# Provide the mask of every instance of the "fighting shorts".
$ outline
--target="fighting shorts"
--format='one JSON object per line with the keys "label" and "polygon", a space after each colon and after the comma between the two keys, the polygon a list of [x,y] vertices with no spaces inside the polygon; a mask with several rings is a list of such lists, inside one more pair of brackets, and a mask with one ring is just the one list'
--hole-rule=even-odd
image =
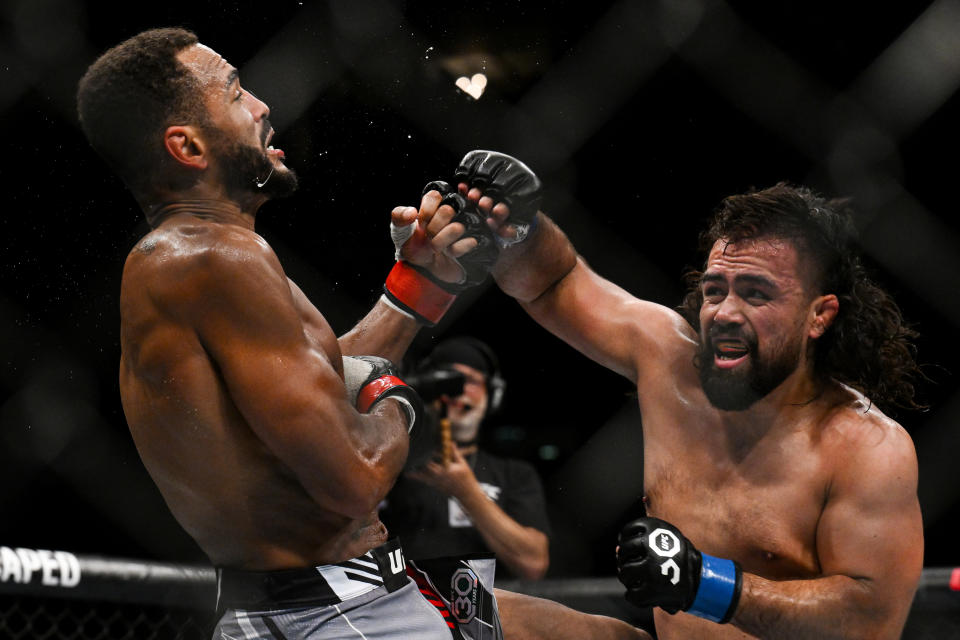
{"label": "fighting shorts", "polygon": [[435,560],[405,563],[398,540],[392,540],[359,557],[336,564],[266,572],[218,569],[218,613],[222,612],[213,634],[214,640],[248,640],[261,639],[284,640],[340,639],[502,640],[499,618],[492,592],[494,561],[491,557]]}

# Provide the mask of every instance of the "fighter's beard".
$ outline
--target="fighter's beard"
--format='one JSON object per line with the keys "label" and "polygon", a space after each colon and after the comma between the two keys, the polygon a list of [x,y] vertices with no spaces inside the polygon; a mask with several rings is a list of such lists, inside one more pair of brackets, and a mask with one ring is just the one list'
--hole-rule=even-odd
{"label": "fighter's beard", "polygon": [[271,199],[285,197],[295,192],[298,186],[298,180],[294,171],[286,167],[278,168],[265,152],[253,146],[232,142],[219,150],[225,183],[228,193],[234,196],[243,197],[253,193],[262,194]]}
{"label": "fighter's beard", "polygon": [[800,342],[785,343],[775,350],[774,356],[764,361],[759,356],[756,340],[748,341],[749,353],[749,361],[732,370],[717,368],[714,363],[715,349],[710,336],[701,336],[700,346],[696,356],[696,365],[703,390],[712,406],[723,411],[744,411],[766,396],[783,382],[798,366],[800,350]]}

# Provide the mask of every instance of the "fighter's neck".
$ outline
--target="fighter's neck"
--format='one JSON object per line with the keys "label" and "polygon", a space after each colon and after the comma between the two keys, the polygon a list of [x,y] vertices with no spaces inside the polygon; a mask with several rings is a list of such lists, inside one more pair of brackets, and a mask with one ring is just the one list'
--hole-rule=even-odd
{"label": "fighter's neck", "polygon": [[151,227],[156,228],[169,219],[179,216],[189,216],[210,221],[241,226],[253,230],[255,222],[255,209],[251,211],[232,200],[221,198],[181,198],[152,205],[146,212],[147,220]]}
{"label": "fighter's neck", "polygon": [[783,430],[795,431],[817,422],[817,416],[823,413],[827,405],[832,404],[824,398],[831,393],[824,385],[816,380],[809,373],[798,370],[772,391],[749,408],[742,411],[721,411],[721,423],[727,435],[728,442],[732,448],[750,447],[764,437]]}

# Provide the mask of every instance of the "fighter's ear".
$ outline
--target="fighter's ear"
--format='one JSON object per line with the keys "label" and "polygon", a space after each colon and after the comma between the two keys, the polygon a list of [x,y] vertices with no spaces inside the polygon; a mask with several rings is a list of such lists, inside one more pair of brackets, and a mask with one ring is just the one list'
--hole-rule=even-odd
{"label": "fighter's ear", "polygon": [[208,165],[207,146],[196,126],[173,125],[166,129],[164,135],[164,143],[166,151],[176,162],[185,167],[198,170],[206,169]]}
{"label": "fighter's ear", "polygon": [[835,319],[839,310],[839,302],[837,296],[833,294],[828,294],[817,298],[814,302],[811,309],[812,315],[812,320],[809,330],[809,337],[812,339],[818,339],[823,335]]}

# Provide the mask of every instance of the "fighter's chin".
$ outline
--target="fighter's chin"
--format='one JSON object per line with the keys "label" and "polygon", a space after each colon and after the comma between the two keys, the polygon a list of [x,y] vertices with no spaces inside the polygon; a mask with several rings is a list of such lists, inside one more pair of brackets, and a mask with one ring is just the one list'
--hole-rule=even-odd
{"label": "fighter's chin", "polygon": [[714,371],[707,375],[701,377],[702,388],[712,407],[723,411],[743,411],[748,409],[756,403],[761,397],[750,385],[746,376],[732,373],[728,369],[724,371]]}
{"label": "fighter's chin", "polygon": [[296,192],[299,186],[297,174],[281,162],[277,161],[276,163],[271,162],[271,167],[267,174],[266,178],[262,178],[258,177],[255,181],[256,191],[261,195],[269,199],[283,198],[291,195]]}
{"label": "fighter's chin", "polygon": [[708,399],[712,407],[721,411],[736,412],[741,412],[750,409],[761,398],[753,393],[739,394],[731,394],[727,392],[716,392],[712,393],[704,388]]}

